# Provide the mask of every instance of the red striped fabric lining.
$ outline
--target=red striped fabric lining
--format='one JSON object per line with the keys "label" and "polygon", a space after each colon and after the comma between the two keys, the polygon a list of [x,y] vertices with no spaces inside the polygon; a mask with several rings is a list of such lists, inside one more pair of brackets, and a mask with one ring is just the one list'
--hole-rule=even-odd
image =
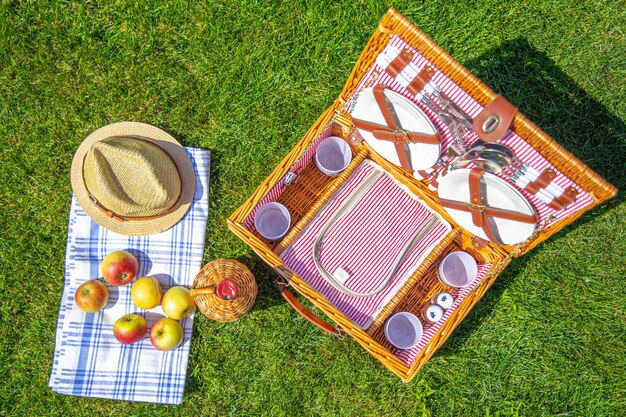
{"label": "red striped fabric lining", "polygon": [[[435,323],[428,322],[420,317],[422,323],[424,328],[423,334],[417,345],[410,349],[404,350],[398,350],[393,354],[405,363],[410,366],[430,341],[434,335],[438,332],[446,321],[459,306],[463,300],[468,295],[480,284],[487,273],[492,268],[492,263],[479,265],[477,276],[471,284],[465,288],[457,289],[451,292],[455,300],[452,306],[446,310],[442,319]],[[420,315],[419,311],[416,315]]]}
{"label": "red striped fabric lining", "polygon": [[[553,182],[564,189],[571,187],[577,188],[578,192],[575,202],[567,206],[564,210],[556,211],[550,208],[539,199],[516,185],[505,175],[497,174],[520,192],[535,208],[541,221],[548,219],[553,215],[552,222],[562,219],[584,208],[593,203],[592,196],[577,185],[557,169],[517,134],[509,130],[505,136],[498,141],[512,148],[517,157],[540,172],[549,167],[553,169],[557,174]],[[413,62],[420,70],[427,65],[436,70],[432,80],[451,99],[472,117],[478,115],[483,107],[466,92],[441,72],[428,60],[412,48],[399,37],[394,36],[389,45],[400,50],[408,48],[414,52]],[[376,63],[372,67],[359,83],[356,91],[379,84],[387,85],[413,102],[431,118],[439,130],[442,137],[442,154],[446,153],[453,139],[447,127],[428,109],[420,103],[415,101],[413,96],[407,90],[384,71],[385,70]],[[346,110],[350,112],[352,102],[348,100]],[[476,140],[477,136],[472,133],[473,138],[470,142]],[[428,178],[432,178],[432,174]]]}
{"label": "red striped fabric lining", "polygon": [[[317,146],[320,142],[332,135],[332,125],[329,124],[314,140],[304,152],[300,158],[295,162],[290,171],[299,175],[303,169],[311,163],[313,163],[313,160]],[[254,224],[254,217],[259,207],[270,202],[276,201],[285,189],[286,187],[282,180],[277,182],[261,201],[259,204],[257,204],[246,218],[242,224],[248,230],[252,232],[256,231]]]}
{"label": "red striped fabric lining", "polygon": [[389,285],[380,293],[370,297],[352,297],[337,290],[318,273],[312,258],[312,248],[320,230],[332,215],[350,195],[357,186],[376,170],[383,169],[367,159],[358,168],[342,188],[286,250],[280,255],[283,262],[359,327],[366,329],[424,259],[451,229],[450,225],[429,209],[417,198],[398,185],[385,173],[381,176],[352,209],[333,226],[325,238],[320,256],[321,264],[332,273],[339,267],[351,273],[345,285],[353,291],[365,292],[377,289],[386,279],[400,253],[425,221],[432,216],[438,216],[439,222],[408,255],[397,271]]}

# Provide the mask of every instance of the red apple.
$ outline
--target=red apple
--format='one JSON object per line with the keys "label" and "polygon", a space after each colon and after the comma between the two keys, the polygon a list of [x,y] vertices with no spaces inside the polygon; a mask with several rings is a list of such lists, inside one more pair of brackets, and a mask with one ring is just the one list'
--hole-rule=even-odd
{"label": "red apple", "polygon": [[177,321],[170,318],[162,318],[153,325],[150,331],[150,339],[154,347],[163,351],[169,351],[174,349],[180,345],[184,336],[184,331],[181,325]]}
{"label": "red apple", "polygon": [[74,295],[75,301],[80,310],[87,312],[97,312],[106,306],[109,298],[109,293],[107,288],[101,281],[95,280],[88,280],[78,287]]}
{"label": "red apple", "polygon": [[121,344],[129,344],[137,342],[143,339],[147,331],[147,325],[146,321],[143,317],[136,314],[126,314],[114,322],[113,331],[115,337]]}
{"label": "red apple", "polygon": [[139,268],[137,259],[131,254],[125,251],[116,251],[108,254],[103,260],[100,266],[101,273],[106,281],[112,285],[117,286],[122,286],[130,283],[137,273]]}
{"label": "red apple", "polygon": [[189,316],[195,311],[195,303],[193,298],[190,294],[190,290],[185,287],[180,286],[176,286],[169,289],[164,295],[162,299],[161,304],[164,313],[169,317],[175,320],[179,320]]}

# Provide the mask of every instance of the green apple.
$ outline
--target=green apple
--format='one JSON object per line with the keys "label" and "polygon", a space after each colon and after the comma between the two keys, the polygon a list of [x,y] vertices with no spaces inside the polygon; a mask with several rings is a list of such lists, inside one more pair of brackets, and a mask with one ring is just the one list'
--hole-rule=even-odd
{"label": "green apple", "polygon": [[137,273],[139,268],[138,262],[135,256],[128,252],[124,251],[116,251],[108,254],[101,263],[100,268],[102,275],[107,282],[115,286],[122,286],[130,283]]}
{"label": "green apple", "polygon": [[184,336],[184,331],[181,325],[177,321],[170,318],[162,318],[153,325],[150,331],[150,339],[154,347],[163,351],[169,351],[174,349],[181,344]]}
{"label": "green apple", "polygon": [[74,294],[75,302],[79,309],[85,312],[97,312],[106,306],[109,298],[109,292],[106,286],[101,281],[95,280],[88,280],[79,286]]}
{"label": "green apple", "polygon": [[143,339],[147,331],[147,325],[146,321],[143,317],[136,314],[127,314],[116,320],[113,326],[113,332],[116,339],[123,344],[129,344],[137,342]]}
{"label": "green apple", "polygon": [[179,320],[189,316],[195,311],[195,303],[193,298],[190,294],[190,290],[185,287],[180,286],[176,286],[171,288],[164,294],[161,305],[164,313],[169,317],[175,320]]}
{"label": "green apple", "polygon": [[162,294],[161,290],[161,286],[158,280],[154,277],[150,276],[140,278],[134,282],[131,288],[131,299],[139,308],[146,309],[154,308],[160,304]]}

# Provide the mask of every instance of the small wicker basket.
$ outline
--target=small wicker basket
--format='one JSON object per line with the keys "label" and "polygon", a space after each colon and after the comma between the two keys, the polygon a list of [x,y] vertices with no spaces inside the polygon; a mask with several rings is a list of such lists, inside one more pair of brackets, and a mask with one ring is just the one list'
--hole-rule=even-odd
{"label": "small wicker basket", "polygon": [[[199,310],[209,318],[221,322],[227,322],[237,320],[249,311],[254,304],[258,290],[254,276],[243,263],[231,259],[218,259],[205,265],[196,276],[190,293],[194,299]],[[236,284],[238,291],[236,297],[228,300],[220,298],[215,293],[215,285],[224,280],[231,280]]]}

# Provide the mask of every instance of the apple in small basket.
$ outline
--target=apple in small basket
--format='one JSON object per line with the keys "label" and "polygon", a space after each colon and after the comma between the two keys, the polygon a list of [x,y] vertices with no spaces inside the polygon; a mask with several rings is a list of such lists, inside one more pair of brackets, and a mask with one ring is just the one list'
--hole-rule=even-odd
{"label": "apple in small basket", "polygon": [[106,286],[101,281],[95,280],[88,280],[78,287],[74,295],[75,301],[80,310],[91,313],[96,312],[104,308],[108,302],[109,296],[109,292]]}
{"label": "apple in small basket", "polygon": [[139,266],[138,262],[135,256],[128,252],[124,251],[115,251],[108,254],[101,263],[100,268],[102,274],[105,280],[112,285],[117,286],[122,286],[131,282],[138,272]]}
{"label": "apple in small basket", "polygon": [[116,320],[113,326],[113,334],[118,341],[123,344],[129,344],[137,342],[143,339],[147,331],[147,322],[143,317],[136,314],[127,314]]}
{"label": "apple in small basket", "polygon": [[180,286],[176,286],[169,289],[164,295],[161,304],[164,313],[170,318],[177,320],[187,317],[193,313],[195,309],[195,303],[193,298],[190,294],[190,290],[185,287]]}
{"label": "apple in small basket", "polygon": [[155,322],[150,331],[150,339],[154,347],[163,351],[169,351],[174,349],[180,345],[184,336],[184,330],[178,321],[166,317]]}

